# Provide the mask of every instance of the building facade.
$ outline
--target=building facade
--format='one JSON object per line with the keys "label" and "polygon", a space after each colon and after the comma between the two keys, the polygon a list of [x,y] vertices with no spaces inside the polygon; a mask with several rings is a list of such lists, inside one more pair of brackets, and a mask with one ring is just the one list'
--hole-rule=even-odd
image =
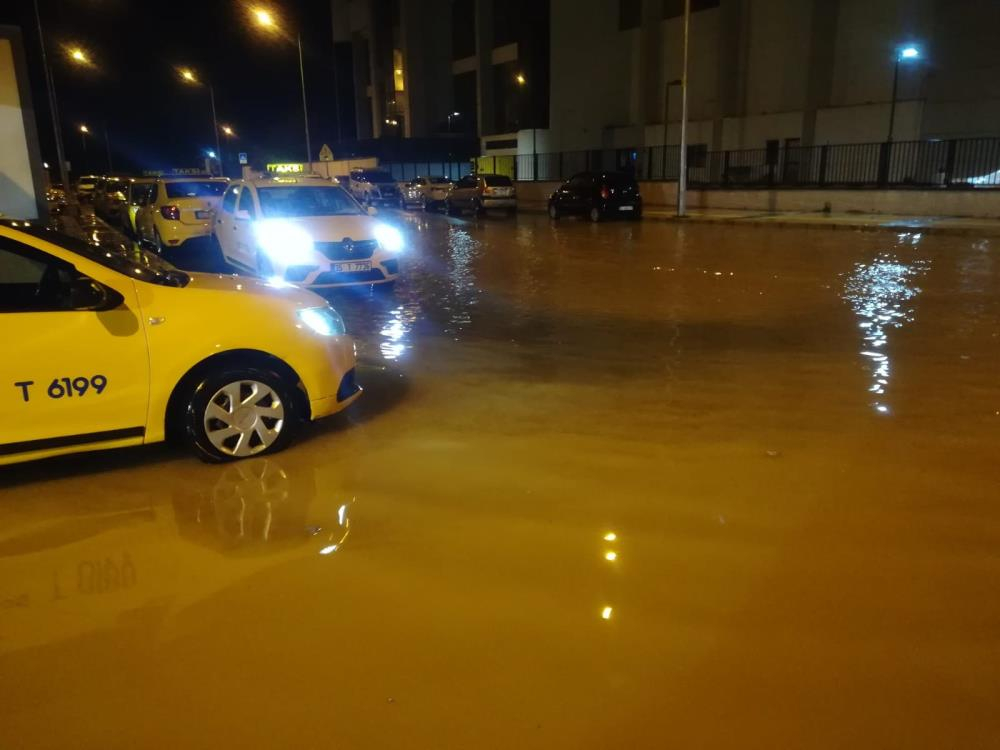
{"label": "building facade", "polygon": [[[684,0],[334,0],[335,39],[351,42],[359,137],[385,135],[426,136],[450,132],[476,133],[486,153],[531,153],[677,144],[679,135]],[[689,142],[713,151],[886,141],[888,135],[894,76],[898,70],[893,138],[897,141],[1000,135],[1000,58],[994,52],[993,37],[1000,24],[1000,3],[995,0],[693,0],[689,48]],[[900,60],[904,46],[917,51]]]}

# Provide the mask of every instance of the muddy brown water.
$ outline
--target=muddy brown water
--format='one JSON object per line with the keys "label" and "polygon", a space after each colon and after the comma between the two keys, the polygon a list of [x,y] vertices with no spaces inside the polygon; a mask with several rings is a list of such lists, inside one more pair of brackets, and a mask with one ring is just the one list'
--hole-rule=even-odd
{"label": "muddy brown water", "polygon": [[1000,263],[991,241],[908,234],[563,221],[528,216],[470,221],[412,215],[400,220],[410,243],[402,280],[393,292],[330,294],[358,337],[366,395],[350,412],[310,427],[284,454],[212,467],[161,445],[0,469],[0,747],[693,748],[997,747],[1000,742]]}

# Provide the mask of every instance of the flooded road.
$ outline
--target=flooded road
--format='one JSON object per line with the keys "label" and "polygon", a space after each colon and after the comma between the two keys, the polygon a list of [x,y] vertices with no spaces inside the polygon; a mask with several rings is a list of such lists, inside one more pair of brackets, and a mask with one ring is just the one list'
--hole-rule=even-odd
{"label": "flooded road", "polygon": [[644,223],[599,224],[527,216],[470,221],[412,215],[400,220],[411,246],[396,290],[330,295],[358,338],[364,396],[348,413],[315,425],[292,448],[271,458],[211,467],[165,446],[103,453],[0,469],[0,747],[675,748],[980,748],[1000,746],[1000,440],[1000,247],[972,238]]}

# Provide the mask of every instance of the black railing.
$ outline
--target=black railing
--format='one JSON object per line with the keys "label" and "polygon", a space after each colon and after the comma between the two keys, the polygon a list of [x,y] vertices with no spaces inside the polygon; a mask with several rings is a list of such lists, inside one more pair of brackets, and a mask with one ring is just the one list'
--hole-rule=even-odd
{"label": "black railing", "polygon": [[457,180],[469,174],[473,171],[472,163],[468,161],[452,161],[448,162],[434,161],[402,162],[380,161],[379,168],[390,172],[395,180],[402,182],[411,180],[419,176],[440,176],[453,180]]}
{"label": "black railing", "polygon": [[[1000,187],[1000,138],[848,144],[744,150],[708,151],[702,146],[690,146],[688,154],[688,185],[699,187]],[[630,149],[600,149],[551,153],[478,157],[475,166],[477,171],[504,174],[523,181],[560,181],[582,171],[627,171],[638,179],[658,181],[679,179],[679,146],[651,146]]]}

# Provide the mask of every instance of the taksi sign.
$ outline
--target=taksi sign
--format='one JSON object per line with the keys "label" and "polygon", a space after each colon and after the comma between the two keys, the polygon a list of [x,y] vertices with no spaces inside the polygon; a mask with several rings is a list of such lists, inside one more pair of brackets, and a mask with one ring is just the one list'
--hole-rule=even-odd
{"label": "taksi sign", "polygon": [[267,172],[279,174],[288,174],[303,173],[305,170],[305,165],[301,163],[270,163],[266,165]]}

